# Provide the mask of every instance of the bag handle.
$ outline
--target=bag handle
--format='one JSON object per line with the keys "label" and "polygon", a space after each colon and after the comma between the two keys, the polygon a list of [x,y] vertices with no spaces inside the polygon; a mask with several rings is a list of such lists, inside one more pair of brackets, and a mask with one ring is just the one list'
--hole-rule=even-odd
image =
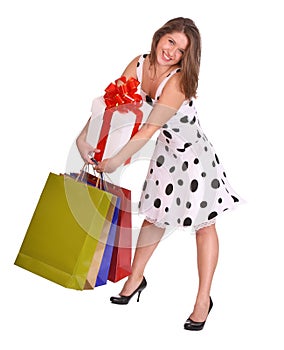
{"label": "bag handle", "polygon": [[[84,179],[86,173],[89,173],[89,163],[84,163],[83,167],[82,168],[76,178],[75,181],[78,181],[85,182]],[[105,190],[106,186],[104,179],[104,177],[102,173],[99,173],[99,177],[98,175],[97,178],[96,187],[100,189]],[[94,164],[98,164],[96,160],[92,159],[90,159],[96,163]],[[94,167],[92,167],[95,174],[96,171],[95,171]]]}
{"label": "bag handle", "polygon": [[[104,176],[102,172],[100,172],[98,177],[97,175],[97,179],[98,178],[96,186],[101,189],[104,190],[105,190],[106,186],[104,179]],[[98,165],[98,161],[96,160],[92,157],[91,160],[97,165]],[[93,165],[92,168],[94,173],[96,172]],[[89,164],[87,164],[88,169],[89,168]]]}
{"label": "bag handle", "polygon": [[[107,173],[104,173],[104,176],[109,179],[108,180],[112,185],[113,183],[113,182],[111,178],[109,177]],[[98,161],[93,157],[91,158],[90,159],[97,165],[98,165]],[[102,171],[100,174],[102,182],[103,181],[104,181],[103,175]],[[93,169],[95,173],[94,166],[93,168]]]}

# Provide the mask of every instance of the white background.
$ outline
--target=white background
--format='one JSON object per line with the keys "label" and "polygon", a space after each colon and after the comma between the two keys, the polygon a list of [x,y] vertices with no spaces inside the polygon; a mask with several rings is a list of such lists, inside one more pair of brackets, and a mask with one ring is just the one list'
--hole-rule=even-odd
{"label": "white background", "polygon": [[[189,349],[206,349],[210,348],[247,349],[261,346],[283,350],[282,320],[283,308],[283,246],[283,173],[280,168],[283,161],[283,127],[279,126],[283,115],[283,12],[280,0],[196,1],[187,0],[142,2],[136,1],[12,0],[1,1],[0,9],[1,63],[0,67],[1,159],[1,199],[2,205],[0,245],[1,280],[0,316],[2,349],[97,349],[101,347],[120,349]],[[162,241],[146,269],[148,287],[142,294],[140,304],[134,300],[126,307],[109,304],[109,296],[119,292],[123,282],[107,284],[92,291],[79,292],[63,288],[13,265],[49,171],[63,172],[71,145],[89,117],[92,99],[102,94],[105,87],[120,75],[126,65],[133,57],[150,49],[152,34],[169,19],[178,16],[191,17],[200,29],[203,41],[203,51],[199,93],[197,104],[203,129],[215,147],[235,190],[247,201],[245,205],[219,219],[220,258],[212,289],[214,305],[203,332],[194,333],[183,330],[183,324],[193,307],[197,285],[195,239],[193,235],[178,231]],[[133,175],[128,187],[136,189],[141,182],[133,183]]]}

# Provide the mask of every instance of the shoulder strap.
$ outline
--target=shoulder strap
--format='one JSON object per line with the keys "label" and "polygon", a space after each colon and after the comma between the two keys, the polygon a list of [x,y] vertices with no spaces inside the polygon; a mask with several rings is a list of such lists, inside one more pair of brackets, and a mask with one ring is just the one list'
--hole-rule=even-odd
{"label": "shoulder strap", "polygon": [[137,73],[137,77],[139,82],[140,82],[140,87],[142,83],[143,69],[143,65],[144,61],[147,56],[147,54],[142,54],[144,55],[141,55],[138,61],[137,66],[137,70],[136,68]]}

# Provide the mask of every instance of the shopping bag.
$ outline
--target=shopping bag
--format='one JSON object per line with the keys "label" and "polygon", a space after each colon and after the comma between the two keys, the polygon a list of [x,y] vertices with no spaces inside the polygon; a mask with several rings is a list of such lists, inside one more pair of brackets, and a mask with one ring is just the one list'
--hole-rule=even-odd
{"label": "shopping bag", "polygon": [[[109,209],[107,216],[107,225],[105,225],[99,238],[95,252],[93,256],[91,264],[88,272],[86,281],[84,289],[93,289],[93,288],[107,283],[108,269],[109,271],[111,259],[113,246],[116,233],[117,215],[117,209],[119,209],[120,200],[117,196],[114,208]],[[101,283],[97,283],[98,280]]]}
{"label": "shopping bag", "polygon": [[[111,282],[116,282],[130,275],[131,273],[132,245],[132,226],[131,203],[131,192],[130,190],[111,183],[107,181],[104,181],[105,186],[105,190],[114,195],[120,198],[120,210],[119,208],[117,227],[116,233],[110,266],[108,278]],[[93,185],[97,185],[98,179],[96,176],[86,172],[86,180],[88,184]]]}
{"label": "shopping bag", "polygon": [[[121,199],[118,196],[117,199],[116,204],[107,240],[101,238],[96,249],[86,282],[85,289],[91,289],[95,287],[103,285],[107,283],[108,275],[109,272],[113,249],[115,242],[119,212]],[[83,182],[95,187],[100,188],[107,190],[107,186],[102,174],[100,179],[88,173],[88,166],[82,169],[80,173],[75,173],[65,174],[65,176],[70,176],[75,179],[79,179]],[[93,277],[90,277],[89,274],[92,274]]]}
{"label": "shopping bag", "polygon": [[[92,289],[95,287],[103,285],[107,283],[108,271],[109,271],[112,254],[113,247],[116,234],[118,215],[118,211],[120,206],[120,198],[116,196],[116,202],[114,210],[109,210],[107,218],[107,222],[110,223],[102,232],[99,239],[88,273],[84,289]],[[80,172],[81,173],[76,173],[64,174],[64,176],[70,177],[84,183],[88,184],[87,179],[88,172],[89,166],[85,164]],[[103,174],[100,174],[100,178],[96,178],[96,182],[90,183],[89,184],[98,188],[105,190],[106,188],[105,182],[103,178]]]}
{"label": "shopping bag", "polygon": [[106,243],[105,247],[104,252],[96,280],[95,287],[103,285],[107,283],[110,266],[112,257],[113,249],[115,243],[115,239],[116,235],[118,219],[120,204],[120,198],[118,198],[114,212],[113,218],[110,229],[107,242]]}
{"label": "shopping bag", "polygon": [[110,228],[116,203],[117,197],[100,189],[79,182],[67,177],[50,173],[39,200],[15,262],[16,265],[68,288],[83,290],[88,280],[87,279],[96,249],[101,239],[108,235]]}
{"label": "shopping bag", "polygon": [[[100,264],[95,283],[94,286],[94,280],[87,279],[89,283],[86,283],[85,289],[97,287],[103,285],[107,283],[108,275],[110,267],[115,240],[116,236],[119,212],[121,200],[120,197],[117,197],[116,206],[115,205],[114,213],[112,221],[107,240],[107,242],[100,240],[99,244],[103,245],[101,251],[103,251],[103,255],[101,260],[99,260]],[[108,191],[109,184],[103,179],[103,175],[101,173],[101,178],[97,178],[86,171],[83,171],[83,178],[81,177],[81,181],[87,182],[89,185],[104,189],[104,190]],[[82,176],[81,174],[72,174],[73,177],[77,178],[78,176]],[[98,249],[97,247],[96,252],[97,254]]]}

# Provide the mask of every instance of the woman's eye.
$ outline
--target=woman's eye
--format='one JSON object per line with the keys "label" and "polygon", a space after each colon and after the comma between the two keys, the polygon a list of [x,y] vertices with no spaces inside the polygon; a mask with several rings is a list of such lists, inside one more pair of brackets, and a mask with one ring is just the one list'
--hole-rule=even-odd
{"label": "woman's eye", "polygon": [[180,50],[182,49],[179,50],[182,55],[184,54],[184,50]]}
{"label": "woman's eye", "polygon": [[172,44],[173,46],[174,42],[172,39],[171,39],[169,39],[170,44]]}

